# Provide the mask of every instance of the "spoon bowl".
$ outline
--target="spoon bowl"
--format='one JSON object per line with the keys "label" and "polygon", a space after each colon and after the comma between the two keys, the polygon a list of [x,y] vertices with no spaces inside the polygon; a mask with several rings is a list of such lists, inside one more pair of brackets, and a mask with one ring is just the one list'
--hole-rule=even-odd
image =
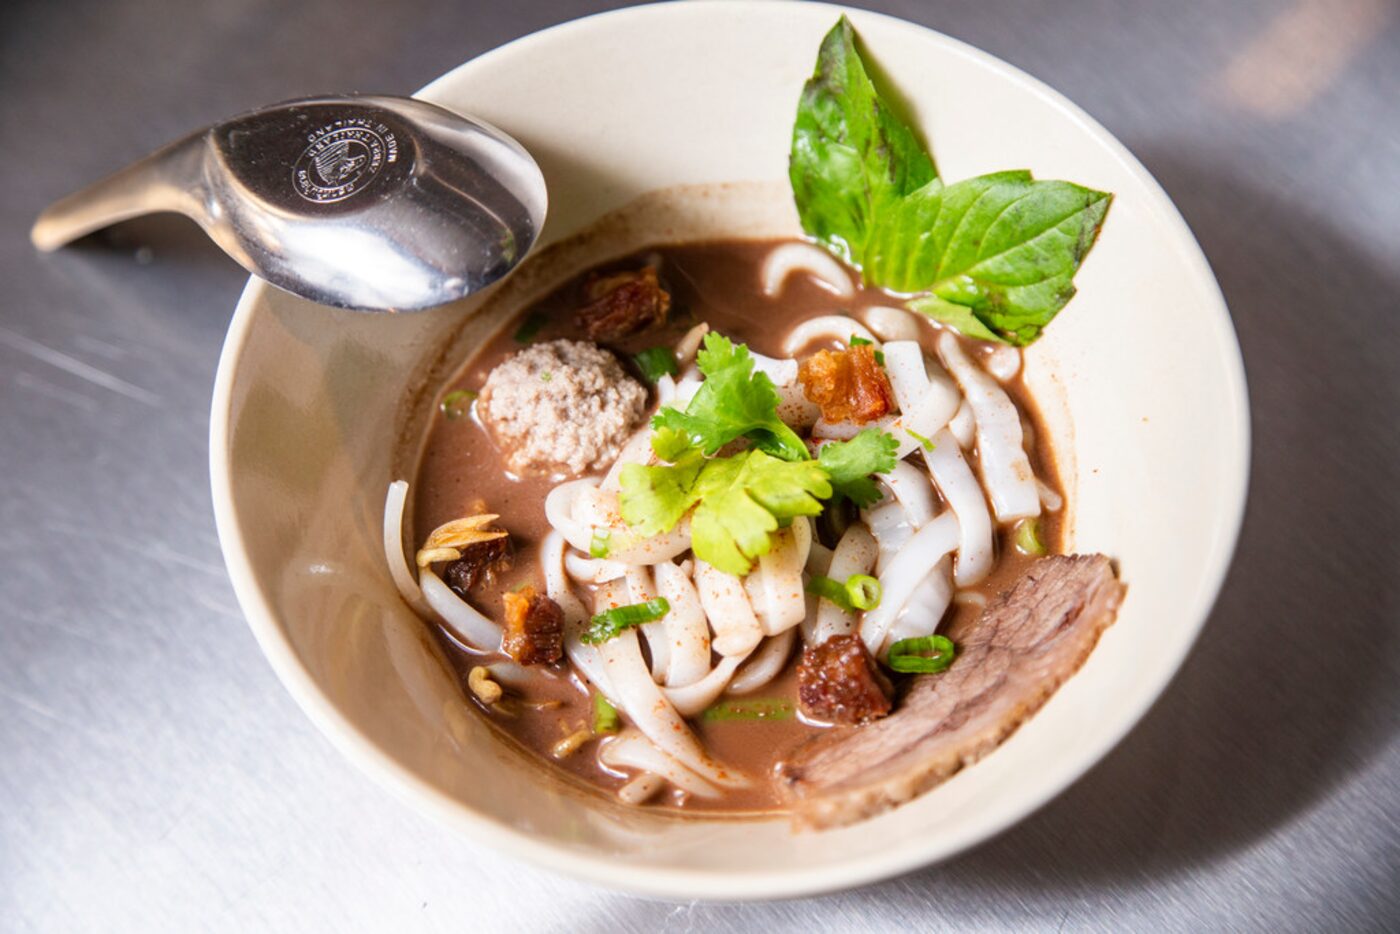
{"label": "spoon bowl", "polygon": [[527,254],[543,225],[547,201],[544,179],[532,157],[503,131],[432,104],[407,98],[367,95],[302,99],[259,109],[193,133],[106,179],[51,206],[38,217],[30,235],[37,248],[48,252],[102,227],[143,214],[171,210],[188,215],[249,272],[278,287],[321,304],[364,311],[411,311],[447,304],[499,280]]}

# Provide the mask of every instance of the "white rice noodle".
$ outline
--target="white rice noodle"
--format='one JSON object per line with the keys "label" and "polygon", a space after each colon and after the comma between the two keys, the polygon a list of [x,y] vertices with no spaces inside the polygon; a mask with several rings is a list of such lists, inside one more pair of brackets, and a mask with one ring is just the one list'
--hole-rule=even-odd
{"label": "white rice noodle", "polygon": [[703,322],[691,328],[676,344],[674,350],[674,355],[680,368],[684,369],[693,361],[703,341],[704,336],[710,331],[708,323]]}
{"label": "white rice noodle", "polygon": [[691,542],[690,519],[687,515],[671,530],[649,538],[637,539],[620,523],[611,529],[609,559],[631,565],[655,565],[671,561],[679,555],[689,550]]}
{"label": "white rice noodle", "polygon": [[934,491],[927,476],[911,463],[902,460],[897,462],[894,469],[878,477],[888,488],[906,514],[906,520],[916,530],[933,518],[935,511]]}
{"label": "white rice noodle", "polygon": [[564,566],[569,576],[577,581],[596,584],[618,579],[627,572],[628,566],[616,561],[583,557],[571,549],[566,551],[564,558]]}
{"label": "white rice noodle", "polygon": [[729,787],[743,787],[748,781],[735,771],[724,767],[710,758],[681,715],[654,681],[643,660],[637,632],[632,628],[596,646],[613,689],[609,698],[647,738],[661,750],[701,776],[717,784]]}
{"label": "white rice noodle", "polygon": [[958,382],[971,407],[975,421],[979,459],[983,479],[997,519],[1006,522],[1039,515],[1041,505],[1035,477],[1024,449],[1020,415],[1014,404],[995,380],[968,358],[952,334],[946,333],[939,338],[938,348],[945,364]]}
{"label": "white rice noodle", "polygon": [[959,543],[955,569],[955,579],[959,587],[968,587],[982,580],[991,570],[994,560],[992,523],[983,491],[950,431],[946,429],[934,437],[934,450],[925,454],[926,463],[935,484],[957,519],[959,527]]}
{"label": "white rice noodle", "polygon": [[702,678],[695,682],[679,687],[665,687],[664,692],[667,698],[682,716],[691,717],[698,715],[715,702],[725,691],[740,665],[749,656],[743,655],[722,658],[720,662]]}
{"label": "white rice noodle", "polygon": [[887,428],[900,444],[895,457],[902,459],[923,445],[918,436],[929,439],[953,417],[962,401],[955,385],[940,374],[929,375],[921,348],[916,342],[897,341],[885,346],[886,367],[901,413]]}
{"label": "white rice noodle", "polygon": [[386,496],[383,530],[383,541],[386,560],[392,578],[402,598],[421,616],[431,615],[425,601],[419,584],[411,570],[403,546],[403,525],[409,484],[403,480],[396,480],[389,484]]}
{"label": "white rice noodle", "polygon": [[984,608],[987,604],[987,599],[985,595],[977,591],[967,590],[969,591],[959,591],[954,594],[953,602],[963,606],[974,606],[980,608]]}
{"label": "white rice noodle", "polygon": [[597,487],[600,481],[595,477],[587,477],[565,482],[556,486],[547,494],[544,505],[546,518],[552,528],[559,533],[567,543],[586,555],[592,546],[593,530],[590,525],[575,518],[576,502],[583,491]]}
{"label": "white rice noodle", "polygon": [[679,410],[684,411],[703,381],[697,372],[684,374],[677,382],[674,396],[669,405]]}
{"label": "white rice noodle", "polygon": [[770,536],[772,543],[771,550],[759,558],[760,575],[749,575],[760,579],[761,599],[751,603],[766,635],[772,636],[786,631],[799,624],[805,616],[805,603],[803,573],[813,537],[810,522],[806,517],[796,517],[788,528],[777,531]]}
{"label": "white rice noodle", "polygon": [[780,293],[788,277],[796,272],[807,273],[821,286],[841,298],[851,298],[854,294],[854,285],[849,274],[836,259],[823,249],[806,243],[787,243],[772,249],[765,258],[760,273],[762,288],[765,295],[773,297]]}
{"label": "white rice noodle", "polygon": [[533,672],[515,662],[505,661],[492,663],[487,667],[493,679],[507,686],[520,690],[528,689],[538,677],[543,677],[553,680],[558,679],[548,666],[537,666]]}
{"label": "white rice noodle", "polygon": [[663,620],[669,648],[665,682],[670,687],[689,685],[702,679],[710,670],[710,629],[696,589],[684,571],[673,563],[667,562],[654,566],[658,593],[670,603],[670,611]]}
{"label": "white rice noodle", "polygon": [[971,449],[975,441],[976,425],[970,403],[964,400],[961,404],[957,412],[950,421],[948,427],[961,447],[965,450]]}
{"label": "white rice noodle", "polygon": [[[651,660],[651,670],[653,678],[658,684],[663,682],[669,665],[670,643],[664,618],[644,624],[639,628],[646,641]],[[632,566],[627,569],[625,577],[628,598],[628,602],[633,604],[644,603],[657,597],[657,590],[647,566]]]}
{"label": "white rice noodle", "polygon": [[779,399],[776,413],[783,422],[796,429],[810,429],[820,418],[820,408],[807,399],[800,384],[795,383],[776,388]]}
{"label": "white rice noodle", "polygon": [[[852,523],[835,548],[827,576],[843,584],[852,574],[870,574],[874,568],[879,554],[879,544],[866,526],[861,523]],[[846,610],[822,597],[817,603],[816,624],[813,634],[813,644],[821,644],[834,635],[846,634],[855,631],[857,621],[855,612]]]}
{"label": "white rice noodle", "polygon": [[879,606],[865,613],[861,623],[860,634],[868,649],[874,654],[881,648],[896,618],[924,579],[936,565],[958,546],[958,520],[951,511],[945,511],[922,528],[903,546],[879,576],[882,594]]}
{"label": "white rice noodle", "polygon": [[864,310],[863,315],[864,322],[877,337],[884,341],[917,341],[921,331],[921,324],[917,315],[904,309],[890,306],[872,306]]}
{"label": "white rice noodle", "polygon": [[750,356],[753,361],[755,371],[767,374],[775,386],[788,386],[797,382],[799,363],[793,359],[781,359],[768,357],[750,350]]}
{"label": "white rice noodle", "polygon": [[1045,510],[1052,513],[1057,512],[1063,507],[1063,499],[1059,493],[1042,480],[1037,479],[1037,486],[1041,502]]}
{"label": "white rice noodle", "polygon": [[834,552],[814,538],[810,547],[806,568],[807,572],[811,574],[825,576],[827,575]]}
{"label": "white rice noodle", "polygon": [[581,637],[589,622],[589,615],[584,605],[569,585],[563,562],[565,542],[561,533],[556,530],[547,534],[539,549],[541,564],[545,579],[547,595],[559,605],[565,617],[565,653],[576,670],[608,698],[614,697],[608,674],[596,647],[582,642]]}
{"label": "white rice noodle", "polygon": [[603,492],[614,493],[620,491],[620,474],[623,467],[632,463],[649,464],[654,458],[650,445],[651,431],[649,424],[645,424],[634,433],[623,446],[599,487]]}
{"label": "white rice noodle", "polygon": [[646,774],[659,776],[678,788],[697,796],[711,798],[719,797],[720,790],[659,749],[643,735],[633,730],[627,730],[603,744],[598,754],[599,760],[605,766],[614,769],[635,769]]}
{"label": "white rice noodle", "polygon": [[790,628],[765,640],[738,671],[728,687],[728,694],[741,695],[754,692],[771,682],[783,669],[792,651],[793,644],[797,633],[796,629]]}
{"label": "white rice noodle", "polygon": [[808,319],[791,330],[785,339],[782,348],[784,353],[793,357],[804,347],[818,340],[835,342],[845,345],[853,335],[870,341],[876,348],[880,348],[880,343],[865,325],[853,318],[843,315],[826,315]]}
{"label": "white rice noodle", "polygon": [[891,645],[905,639],[930,636],[935,632],[952,599],[953,591],[951,561],[947,556],[939,561],[918,586],[895,619],[880,648],[878,655],[881,659],[887,658]]}
{"label": "white rice noodle", "polygon": [[986,371],[1003,384],[1014,378],[1021,369],[1022,357],[1019,349],[1010,345],[997,346],[986,358],[985,363]]}
{"label": "white rice noodle", "polygon": [[[596,478],[583,478],[594,482],[580,487],[572,497],[572,521],[578,529],[588,531],[588,540],[579,550],[586,552],[590,550],[595,529],[606,530],[609,536],[609,560],[629,565],[652,565],[671,560],[690,548],[690,519],[686,517],[670,530],[649,538],[638,538],[628,530],[620,515],[618,494],[598,488]],[[555,524],[555,517],[551,515],[551,502],[546,497],[546,518],[568,538],[569,533]],[[571,537],[569,543],[578,546]]]}
{"label": "white rice noodle", "polygon": [[887,417],[863,424],[852,421],[848,422],[829,422],[820,417],[813,425],[811,433],[813,439],[822,440],[849,440],[867,428],[875,428],[883,430],[891,430],[891,426],[898,420],[894,417]]}
{"label": "white rice noodle", "polygon": [[695,580],[701,602],[714,633],[712,648],[722,656],[746,655],[756,647],[765,634],[751,606],[741,579],[719,570],[697,558]]}
{"label": "white rice noodle", "polygon": [[653,798],[663,790],[667,781],[661,776],[648,772],[641,772],[617,790],[617,797],[623,804],[634,807],[642,805]]}
{"label": "white rice noodle", "polygon": [[470,650],[480,653],[496,652],[500,647],[501,628],[463,600],[444,583],[431,568],[423,568],[420,573],[420,580],[423,596],[427,603],[449,628],[458,641]]}
{"label": "white rice noodle", "polygon": [[915,530],[908,520],[908,514],[899,502],[891,502],[862,513],[865,522],[878,545],[878,555],[875,565],[876,570],[882,572],[893,558],[914,534]]}

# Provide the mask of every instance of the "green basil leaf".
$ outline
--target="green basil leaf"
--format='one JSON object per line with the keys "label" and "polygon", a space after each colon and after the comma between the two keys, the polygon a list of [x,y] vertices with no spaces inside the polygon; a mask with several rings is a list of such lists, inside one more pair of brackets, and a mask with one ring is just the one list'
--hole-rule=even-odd
{"label": "green basil leaf", "polygon": [[844,15],[823,39],[814,75],[804,86],[793,131],[789,173],[803,229],[849,263],[861,267],[873,222],[901,198],[937,178],[934,163],[912,130],[898,118],[876,89],[855,46],[855,33]]}

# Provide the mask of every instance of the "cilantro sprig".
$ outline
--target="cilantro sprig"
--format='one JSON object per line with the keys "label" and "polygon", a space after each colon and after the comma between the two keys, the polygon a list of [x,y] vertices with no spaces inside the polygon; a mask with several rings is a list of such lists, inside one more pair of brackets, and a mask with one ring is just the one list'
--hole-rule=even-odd
{"label": "cilantro sprig", "polygon": [[[693,510],[691,529],[692,547],[698,557],[726,573],[743,576],[772,546],[771,535],[797,517],[820,515],[826,501],[841,494],[864,506],[881,498],[871,474],[893,470],[898,442],[879,429],[866,429],[850,441],[828,443],[814,460],[804,441],[777,416],[779,397],[767,375],[755,371],[748,348],[711,332],[696,360],[706,378],[684,411],[666,407],[653,419],[652,449],[665,465],[625,465],[620,474],[622,517],[635,532],[647,537],[668,531]],[[709,456],[742,437],[753,446],[728,456]]]}

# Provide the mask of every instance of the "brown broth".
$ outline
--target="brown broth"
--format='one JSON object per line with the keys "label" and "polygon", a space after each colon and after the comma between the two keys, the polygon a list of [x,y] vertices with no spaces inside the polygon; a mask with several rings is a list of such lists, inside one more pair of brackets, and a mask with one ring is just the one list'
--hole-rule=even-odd
{"label": "brown broth", "polygon": [[[782,241],[724,240],[660,246],[580,274],[513,318],[471,358],[442,391],[479,390],[493,366],[525,345],[514,338],[525,320],[539,323],[532,340],[583,339],[573,314],[583,303],[583,282],[590,273],[657,262],[674,301],[668,325],[607,346],[625,359],[648,346],[670,346],[699,321],[766,356],[782,357],[782,340],[792,327],[808,318],[894,302],[885,292],[867,288],[845,301],[802,277],[793,277],[777,299],[764,296],[759,286],[759,268],[766,253]],[[413,544],[417,547],[436,526],[471,512],[474,501],[483,499],[512,536],[516,554],[512,569],[472,592],[474,606],[499,620],[502,593],[526,582],[545,589],[536,550],[549,530],[542,503],[560,477],[511,477],[488,433],[474,417],[447,418],[439,415],[432,422],[415,483]],[[596,740],[566,758],[554,761],[550,750],[561,738],[592,722],[592,703],[579,677],[560,665],[554,678],[538,676],[527,697],[514,695],[496,706],[475,705],[505,736],[603,791],[614,791],[626,781],[595,762]],[[745,771],[755,779],[753,786],[712,801],[670,790],[656,803],[710,812],[770,812],[779,806],[771,770],[787,751],[824,728],[796,717],[785,720],[695,721],[696,733],[717,760]],[[1034,430],[1029,456],[1037,477],[1058,491],[1061,485],[1044,423],[1020,375],[1005,387]],[[989,598],[1012,585],[1030,560],[1011,547],[1011,530],[999,533],[997,562],[990,576],[974,589]],[[470,668],[505,657],[468,654],[440,627],[436,634],[465,684]],[[785,672],[759,692],[760,697],[786,699],[796,708],[796,677],[791,660]],[[1051,553],[1064,551],[1062,512],[1042,515],[1042,537]],[[941,629],[954,637],[981,612],[975,605],[953,604]],[[920,341],[932,357],[939,326],[930,322]],[[966,350],[980,357],[991,350],[987,345],[963,339]]]}

